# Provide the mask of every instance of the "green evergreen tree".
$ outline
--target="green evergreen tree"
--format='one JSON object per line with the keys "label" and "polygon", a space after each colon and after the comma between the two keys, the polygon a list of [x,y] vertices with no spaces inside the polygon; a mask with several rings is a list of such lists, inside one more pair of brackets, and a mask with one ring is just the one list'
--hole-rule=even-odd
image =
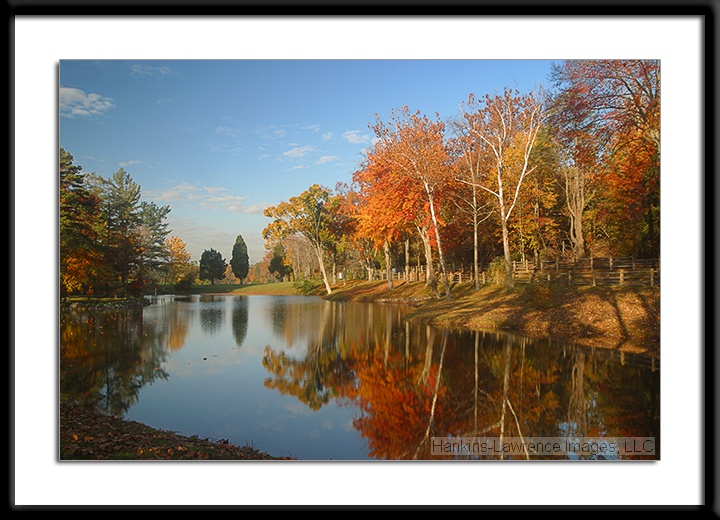
{"label": "green evergreen tree", "polygon": [[214,281],[222,279],[226,268],[227,264],[221,253],[213,249],[203,251],[199,267],[199,278],[202,280],[209,280],[214,286]]}
{"label": "green evergreen tree", "polygon": [[242,235],[238,235],[232,251],[232,255],[230,263],[233,273],[240,281],[241,285],[246,277],[247,278],[249,270],[249,257],[247,251],[247,247]]}
{"label": "green evergreen tree", "polygon": [[[101,243],[104,250],[108,272],[108,282],[111,289],[125,293],[127,286],[133,278],[141,265],[141,255],[142,251],[139,230],[141,222],[140,209],[141,188],[124,169],[120,168],[113,176],[107,179],[95,175],[91,177],[95,190],[102,202],[102,210],[105,227]],[[119,286],[115,285],[119,281]]]}

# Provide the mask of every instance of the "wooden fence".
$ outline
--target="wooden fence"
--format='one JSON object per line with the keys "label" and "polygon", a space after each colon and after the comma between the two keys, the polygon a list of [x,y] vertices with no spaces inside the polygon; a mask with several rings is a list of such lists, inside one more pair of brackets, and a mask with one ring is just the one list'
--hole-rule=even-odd
{"label": "wooden fence", "polygon": [[656,287],[660,285],[660,266],[659,259],[640,259],[633,257],[623,257],[617,258],[610,257],[606,258],[585,258],[570,260],[561,260],[534,262],[513,262],[513,280],[519,283],[533,283],[537,282],[560,283],[568,285],[616,286],[629,285]]}
{"label": "wooden fence", "polygon": [[[512,271],[513,281],[517,283],[548,283],[572,286],[588,285],[595,286],[621,286],[625,285],[659,287],[660,283],[660,266],[659,259],[641,259],[633,257],[608,257],[606,258],[593,258],[544,260],[539,262],[527,261],[523,262],[517,261],[513,262]],[[402,281],[425,281],[425,269],[421,266],[411,268],[408,273],[400,271],[393,273],[393,280]],[[500,270],[490,272],[486,270],[478,274],[481,285],[505,283],[505,274]],[[449,275],[451,283],[473,282],[472,271],[454,270]],[[378,272],[381,279],[386,279],[385,271]],[[439,280],[443,277],[438,270],[437,275]]]}

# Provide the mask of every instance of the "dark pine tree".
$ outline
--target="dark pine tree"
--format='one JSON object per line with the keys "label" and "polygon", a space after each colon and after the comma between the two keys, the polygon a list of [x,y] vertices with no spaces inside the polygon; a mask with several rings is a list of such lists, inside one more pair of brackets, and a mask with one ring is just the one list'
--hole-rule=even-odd
{"label": "dark pine tree", "polygon": [[209,280],[213,286],[216,279],[217,280],[222,279],[227,265],[225,260],[222,256],[221,253],[213,249],[209,249],[204,251],[201,257],[199,268],[199,278],[202,280]]}
{"label": "dark pine tree", "polygon": [[234,275],[239,279],[242,285],[244,279],[247,278],[249,270],[249,258],[246,244],[242,236],[243,235],[238,235],[232,251],[232,255],[230,263]]}

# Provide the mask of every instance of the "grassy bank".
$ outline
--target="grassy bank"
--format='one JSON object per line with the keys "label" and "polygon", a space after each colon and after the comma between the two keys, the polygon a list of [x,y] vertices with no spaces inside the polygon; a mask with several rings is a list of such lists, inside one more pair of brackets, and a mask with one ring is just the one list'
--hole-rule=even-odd
{"label": "grassy bank", "polygon": [[[256,284],[224,284],[202,285],[192,285],[189,291],[182,291],[182,294],[223,294],[268,295],[291,295],[298,294],[293,282],[276,282],[278,283]],[[179,293],[181,292],[169,290],[166,292],[172,292]]]}
{"label": "grassy bank", "polygon": [[411,283],[397,282],[392,290],[388,290],[386,282],[358,282],[351,284],[336,286],[327,299],[339,301],[405,301],[416,306],[416,310],[409,315],[407,319],[426,321],[435,325],[467,328],[475,330],[496,330],[522,333],[532,336],[549,336],[568,339],[580,344],[639,352],[652,352],[659,355],[660,325],[660,292],[658,288],[626,286],[622,287],[569,287],[561,285],[523,285],[512,288],[496,285],[487,285],[476,292],[472,284],[456,284],[452,289],[450,302],[443,297],[438,299],[420,282]]}

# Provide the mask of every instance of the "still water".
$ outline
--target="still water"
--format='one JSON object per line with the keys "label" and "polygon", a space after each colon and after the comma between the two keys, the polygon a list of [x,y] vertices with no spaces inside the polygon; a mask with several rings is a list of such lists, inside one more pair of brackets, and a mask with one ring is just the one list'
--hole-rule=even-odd
{"label": "still water", "polygon": [[[606,457],[590,451],[563,458],[659,458],[660,388],[659,360],[647,356],[582,347],[549,339],[539,340],[511,334],[447,329],[407,323],[402,317],[412,308],[388,303],[331,302],[308,296],[171,295],[154,297],[149,307],[127,310],[62,310],[60,320],[60,400],[99,400],[101,410],[160,429],[254,447],[269,454],[307,460],[447,460],[432,450],[433,440],[478,438],[505,439],[560,438],[654,438],[656,448],[653,454]],[[455,453],[451,458],[501,458],[497,455]],[[529,458],[526,452],[500,456],[504,458]]]}

